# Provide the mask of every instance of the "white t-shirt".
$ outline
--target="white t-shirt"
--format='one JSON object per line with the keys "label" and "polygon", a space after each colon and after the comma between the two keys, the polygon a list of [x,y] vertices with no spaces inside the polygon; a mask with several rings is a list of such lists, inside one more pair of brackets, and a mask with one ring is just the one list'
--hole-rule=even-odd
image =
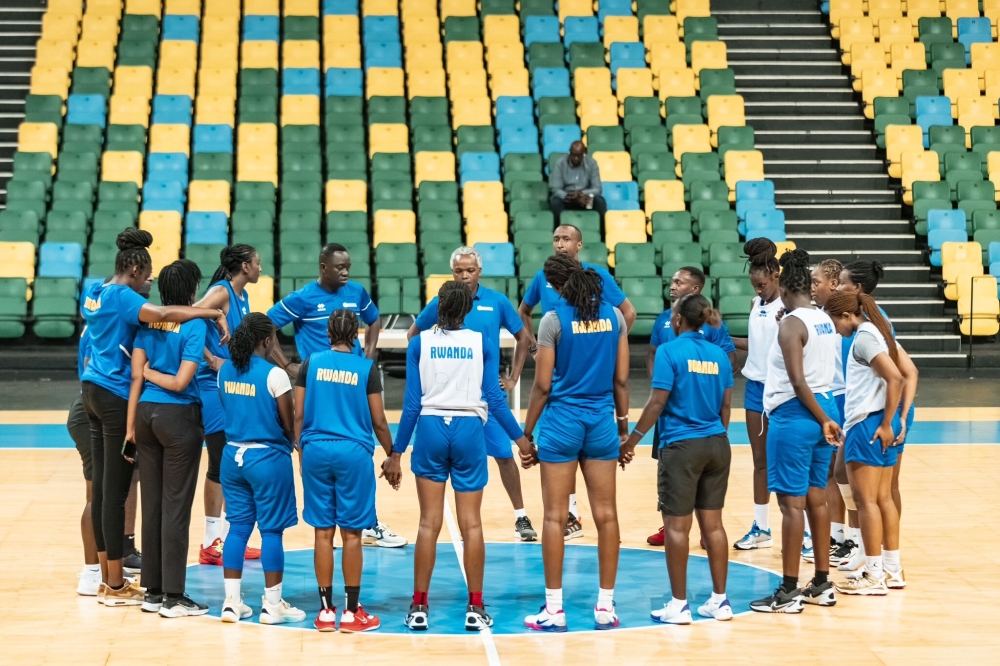
{"label": "white t-shirt", "polygon": [[767,374],[767,361],[770,348],[776,339],[779,324],[776,320],[776,315],[784,307],[780,297],[765,305],[760,297],[756,297],[749,317],[748,338],[748,355],[742,371],[745,378],[752,381],[762,382],[766,380]]}
{"label": "white t-shirt", "polygon": [[858,328],[847,359],[845,410],[845,431],[862,421],[870,414],[884,409],[886,398],[886,382],[869,367],[873,359],[881,353],[888,353],[888,346],[886,340],[873,323],[865,321]]}
{"label": "white t-shirt", "polygon": [[[803,322],[807,331],[807,340],[803,350],[803,372],[807,384],[813,393],[824,393],[830,391],[834,375],[835,347],[840,345],[840,339],[829,316],[822,311],[813,307],[804,307],[785,314],[785,318],[794,317]],[[782,404],[794,398],[795,393],[789,378],[780,345],[776,336],[768,355],[768,372],[765,384],[763,403],[765,413],[769,413]]]}
{"label": "white t-shirt", "polygon": [[274,367],[268,372],[267,381],[268,391],[272,397],[276,398],[290,391],[292,387],[286,371],[278,367]]}

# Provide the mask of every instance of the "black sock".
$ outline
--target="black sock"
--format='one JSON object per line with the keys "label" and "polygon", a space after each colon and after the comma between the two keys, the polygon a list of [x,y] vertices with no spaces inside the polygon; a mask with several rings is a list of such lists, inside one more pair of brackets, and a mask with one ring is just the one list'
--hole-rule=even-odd
{"label": "black sock", "polygon": [[358,611],[360,591],[361,586],[345,586],[346,606],[349,611],[354,612]]}
{"label": "black sock", "polygon": [[122,581],[124,582],[119,586],[112,586],[108,585],[109,588],[113,590],[118,591],[123,589],[127,583],[127,582]]}
{"label": "black sock", "polygon": [[163,592],[162,588],[148,588],[146,591],[147,594],[155,596],[163,596]]}
{"label": "black sock", "polygon": [[133,534],[131,535],[125,535],[125,540],[123,549],[126,557],[138,551],[135,546],[135,535]]}
{"label": "black sock", "polygon": [[333,609],[335,608],[332,601],[332,588],[328,587],[319,587],[319,593],[322,609]]}
{"label": "black sock", "polygon": [[817,586],[825,584],[828,580],[829,572],[827,571],[821,572],[816,570],[813,580],[814,585],[818,585]]}
{"label": "black sock", "polygon": [[797,588],[798,584],[798,580],[797,576],[784,576],[781,586],[782,591],[787,593]]}

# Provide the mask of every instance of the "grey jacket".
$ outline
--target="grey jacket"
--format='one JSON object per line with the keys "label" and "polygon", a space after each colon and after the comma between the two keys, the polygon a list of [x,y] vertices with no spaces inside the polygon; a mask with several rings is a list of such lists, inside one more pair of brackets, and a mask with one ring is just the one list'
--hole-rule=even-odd
{"label": "grey jacket", "polygon": [[570,192],[581,192],[587,195],[596,196],[602,194],[602,185],[598,165],[593,158],[585,154],[581,165],[577,168],[572,167],[568,160],[568,155],[562,156],[554,166],[550,174],[549,181],[551,194],[562,199]]}

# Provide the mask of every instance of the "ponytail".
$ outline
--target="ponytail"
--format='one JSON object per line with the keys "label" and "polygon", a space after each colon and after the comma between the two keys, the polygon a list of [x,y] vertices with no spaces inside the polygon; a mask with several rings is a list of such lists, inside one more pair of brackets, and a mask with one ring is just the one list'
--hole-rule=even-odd
{"label": "ponytail", "polygon": [[681,296],[672,308],[672,312],[679,315],[691,327],[697,330],[706,324],[718,328],[721,324],[721,315],[703,295],[694,293]]}
{"label": "ponytail", "polygon": [[829,297],[824,308],[825,312],[832,317],[837,317],[846,314],[851,314],[864,317],[876,327],[885,340],[888,348],[890,358],[898,365],[898,348],[893,334],[891,325],[882,313],[874,299],[867,294],[860,292],[853,294],[843,291],[835,291]]}
{"label": "ponytail", "polygon": [[212,277],[210,284],[214,284],[218,282],[231,279],[240,272],[244,263],[251,263],[256,252],[252,246],[244,244],[238,244],[225,247],[220,253],[220,265],[216,270]]}
{"label": "ponytail", "polygon": [[259,313],[249,313],[232,334],[228,345],[231,361],[238,371],[245,372],[249,367],[251,358],[259,344],[274,334],[275,329],[274,325],[266,315]]}

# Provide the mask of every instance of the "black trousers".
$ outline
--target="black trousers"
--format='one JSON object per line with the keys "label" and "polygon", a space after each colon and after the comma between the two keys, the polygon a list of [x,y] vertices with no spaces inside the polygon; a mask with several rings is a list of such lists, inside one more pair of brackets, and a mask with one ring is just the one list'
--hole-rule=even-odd
{"label": "black trousers", "polygon": [[124,556],[124,541],[125,507],[131,484],[134,466],[123,457],[122,452],[126,433],[128,401],[92,382],[82,382],[83,404],[90,422],[92,465],[93,469],[92,514],[93,527],[98,551],[105,552],[108,560],[121,560]]}
{"label": "black trousers", "polygon": [[[565,210],[587,210],[576,202],[569,202],[557,196],[550,196],[550,208],[553,213],[556,223],[559,223],[561,213]],[[601,195],[594,195],[591,208],[599,214],[602,221],[607,210],[607,203]]]}
{"label": "black trousers", "polygon": [[141,461],[140,472],[143,560],[142,585],[148,589],[160,590],[168,594],[184,594],[192,506],[197,484],[203,438],[200,404],[170,404],[139,402],[135,422],[136,444]]}

